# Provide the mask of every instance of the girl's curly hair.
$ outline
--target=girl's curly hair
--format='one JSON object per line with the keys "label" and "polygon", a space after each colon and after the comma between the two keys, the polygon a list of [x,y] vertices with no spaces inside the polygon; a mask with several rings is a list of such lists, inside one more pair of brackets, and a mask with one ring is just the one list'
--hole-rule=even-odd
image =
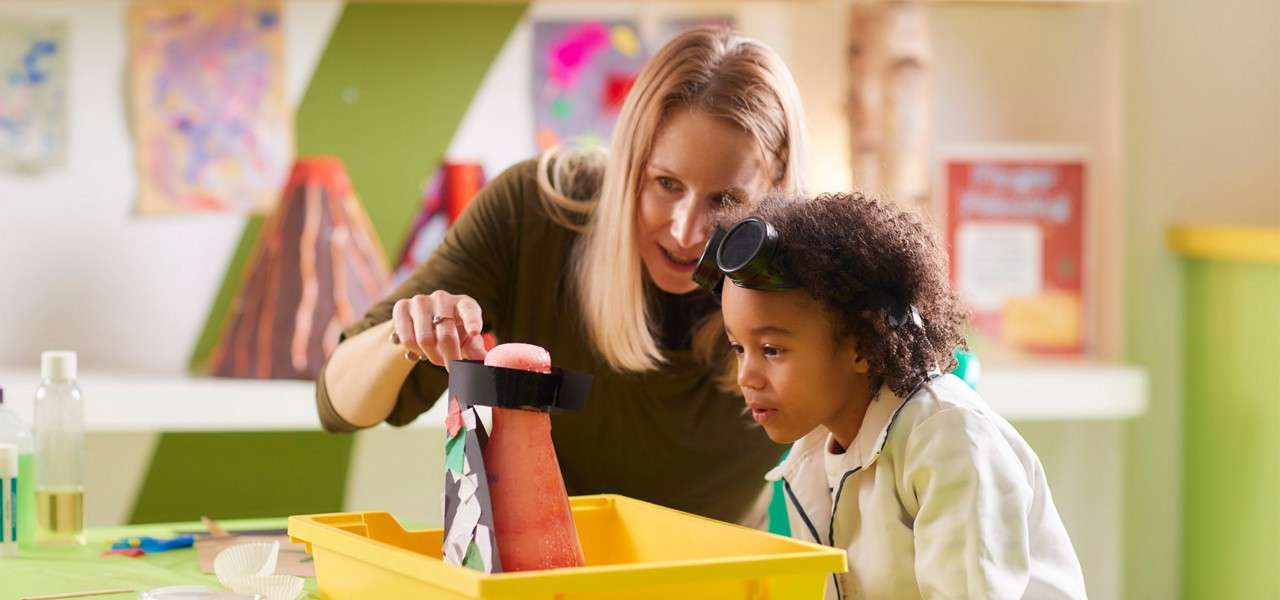
{"label": "girl's curly hair", "polygon": [[[813,198],[772,198],[757,205],[749,214],[768,220],[778,231],[778,244],[792,277],[833,315],[838,338],[853,335],[858,354],[869,362],[871,373],[898,395],[907,395],[932,371],[949,371],[955,366],[954,349],[966,347],[962,332],[967,316],[949,283],[948,259],[933,230],[916,215],[883,201],[855,194],[823,194]],[[917,323],[910,313],[913,306],[921,320]]]}

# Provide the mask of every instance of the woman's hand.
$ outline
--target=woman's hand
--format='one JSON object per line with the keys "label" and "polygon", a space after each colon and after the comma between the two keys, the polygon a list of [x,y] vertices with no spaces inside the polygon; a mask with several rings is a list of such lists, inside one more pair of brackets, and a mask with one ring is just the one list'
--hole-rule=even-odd
{"label": "woman's hand", "polygon": [[399,300],[394,304],[391,319],[393,326],[392,342],[403,346],[406,351],[406,358],[413,360],[425,359],[436,365],[446,367],[449,361],[462,359],[483,360],[486,353],[481,332],[483,327],[482,310],[478,303],[470,296],[453,294],[439,290],[428,294],[422,294]]}

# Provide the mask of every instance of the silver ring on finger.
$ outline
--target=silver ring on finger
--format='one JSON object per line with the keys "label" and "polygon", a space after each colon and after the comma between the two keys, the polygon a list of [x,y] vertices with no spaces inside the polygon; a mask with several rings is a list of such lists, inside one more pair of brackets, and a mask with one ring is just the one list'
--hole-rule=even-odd
{"label": "silver ring on finger", "polygon": [[449,320],[456,320],[456,317],[449,316],[435,315],[432,319],[432,325],[434,326],[438,325],[444,321]]}

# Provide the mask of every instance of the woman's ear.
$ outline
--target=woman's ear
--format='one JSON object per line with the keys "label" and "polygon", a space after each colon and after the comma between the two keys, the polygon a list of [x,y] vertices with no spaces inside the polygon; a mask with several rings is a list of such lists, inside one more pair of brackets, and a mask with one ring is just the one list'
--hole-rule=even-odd
{"label": "woman's ear", "polygon": [[860,355],[855,354],[853,366],[856,373],[864,375],[869,373],[870,369],[868,361]]}

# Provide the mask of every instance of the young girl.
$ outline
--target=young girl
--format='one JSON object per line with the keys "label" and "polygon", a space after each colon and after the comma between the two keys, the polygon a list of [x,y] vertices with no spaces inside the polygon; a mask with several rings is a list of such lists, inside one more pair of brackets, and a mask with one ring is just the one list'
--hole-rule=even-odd
{"label": "young girl", "polygon": [[918,219],[886,203],[856,195],[824,195],[810,201],[774,199],[757,206],[748,217],[713,239],[696,275],[701,284],[722,290],[722,307],[728,339],[738,358],[738,382],[752,416],[775,442],[795,443],[788,458],[767,476],[784,481],[793,536],[848,550],[848,571],[829,580],[827,598],[1085,598],[1081,567],[1051,497],[1042,465],[1023,438],[958,377],[940,374],[954,366],[953,350],[962,343],[963,312],[948,284],[946,257],[928,228]]}

